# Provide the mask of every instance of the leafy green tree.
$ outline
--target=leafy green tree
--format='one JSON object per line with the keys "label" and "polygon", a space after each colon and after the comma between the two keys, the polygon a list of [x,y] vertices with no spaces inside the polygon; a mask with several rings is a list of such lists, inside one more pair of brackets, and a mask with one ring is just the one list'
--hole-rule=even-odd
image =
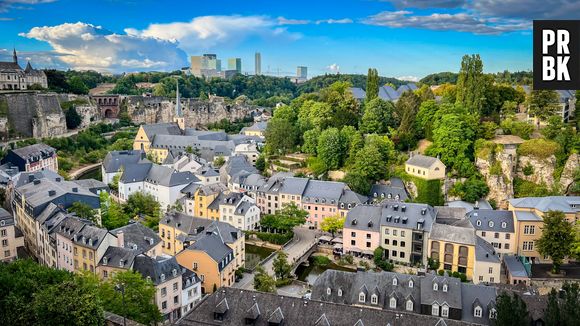
{"label": "leafy green tree", "polygon": [[311,129],[306,131],[303,135],[304,143],[302,147],[302,151],[307,154],[316,155],[317,151],[318,142],[319,136],[321,132],[318,128],[314,128],[316,129]]}
{"label": "leafy green tree", "polygon": [[561,313],[559,305],[559,301],[557,292],[553,287],[548,297],[548,303],[546,308],[544,311],[544,320],[547,326],[558,326],[562,325],[561,320]]}
{"label": "leafy green tree", "polygon": [[559,96],[557,92],[553,90],[532,90],[530,95],[528,99],[529,105],[528,113],[542,120],[545,120],[551,116],[555,114],[559,107]]}
{"label": "leafy green tree", "polygon": [[528,326],[530,323],[530,316],[527,307],[525,303],[518,294],[514,293],[511,295],[503,291],[497,298],[496,304],[497,314],[496,320],[492,320],[492,326]]}
{"label": "leafy green tree", "polygon": [[562,133],[562,128],[563,130],[565,126],[560,116],[552,116],[548,118],[548,122],[546,127],[542,129],[542,133],[547,139],[551,139],[551,140],[555,139],[558,135]]}
{"label": "leafy green tree", "polygon": [[347,158],[346,157],[345,164],[347,166],[351,166],[354,162],[356,154],[364,145],[364,140],[360,132],[352,126],[345,126],[340,131],[342,138],[346,141],[345,145]]}
{"label": "leafy green tree", "polygon": [[376,266],[381,269],[385,271],[391,271],[394,269],[394,265],[385,260],[385,253],[384,255],[385,250],[381,247],[380,246],[375,249],[373,253],[374,255],[373,259]]}
{"label": "leafy green tree", "polygon": [[330,232],[334,238],[336,232],[341,231],[344,225],[345,219],[345,218],[338,215],[332,215],[334,216],[329,216],[324,218],[320,225],[321,229],[326,232]]}
{"label": "leafy green tree", "polygon": [[279,210],[274,214],[268,214],[263,216],[260,222],[262,228],[273,230],[277,230],[283,232],[291,232],[294,227],[304,224],[308,215],[308,212],[298,207],[294,202],[284,205],[281,210]]}
{"label": "leafy green tree", "polygon": [[101,217],[102,225],[109,230],[118,228],[124,226],[128,224],[130,219],[129,214],[126,214],[120,204],[112,200],[106,192],[102,192],[100,195],[101,207]]}
{"label": "leafy green tree", "polygon": [[577,282],[565,282],[562,287],[563,293],[563,301],[560,309],[562,326],[568,326],[577,325],[580,318],[580,312],[578,308],[580,301],[580,284]]}
{"label": "leafy green tree", "polygon": [[66,123],[67,129],[75,129],[81,124],[82,120],[81,116],[78,113],[75,107],[73,106],[69,108],[68,108],[65,113]]}
{"label": "leafy green tree", "polygon": [[422,102],[417,113],[415,122],[417,135],[432,141],[433,123],[437,112],[439,108],[438,104],[433,100],[430,100]]}
{"label": "leafy green tree", "polygon": [[280,250],[276,256],[273,261],[273,269],[276,279],[281,280],[287,279],[291,276],[292,266],[288,261],[288,256],[286,252]]}
{"label": "leafy green tree", "polygon": [[68,81],[68,83],[69,91],[75,94],[84,95],[84,94],[88,94],[89,89],[85,84],[81,78],[77,76],[72,76]]}
{"label": "leafy green tree", "polygon": [[419,89],[415,91],[415,93],[420,99],[421,103],[435,99],[435,95],[431,89],[427,84],[423,84]]}
{"label": "leafy green tree", "polygon": [[324,163],[328,170],[332,170],[337,169],[341,167],[345,159],[346,154],[345,141],[337,128],[330,128],[325,130],[320,134],[317,149],[318,156]]}
{"label": "leafy green tree", "polygon": [[287,153],[293,149],[297,143],[296,139],[297,131],[293,122],[286,119],[273,117],[269,122],[265,132],[266,142],[266,152],[274,154],[283,154]]}
{"label": "leafy green tree", "polygon": [[[105,310],[115,313],[144,324],[150,325],[161,321],[161,315],[159,309],[155,303],[155,295],[156,291],[155,287],[151,281],[147,280],[139,273],[132,271],[114,273],[116,274],[108,281],[102,283],[99,289],[99,295],[103,303]],[[122,292],[124,290],[124,299]]]}
{"label": "leafy green tree", "polygon": [[459,182],[454,185],[450,192],[461,197],[462,200],[473,203],[486,196],[489,192],[489,188],[485,182],[482,178],[476,176],[472,176],[463,182]]}
{"label": "leafy green tree", "polygon": [[379,89],[379,77],[377,69],[369,68],[368,71],[367,79],[366,92],[366,101],[368,102],[378,97]]}
{"label": "leafy green tree", "polygon": [[345,177],[343,181],[348,184],[349,187],[354,191],[361,194],[368,194],[371,188],[371,181],[367,177],[367,176],[357,171],[349,171]]}
{"label": "leafy green tree", "polygon": [[97,221],[97,213],[95,209],[94,209],[89,205],[83,202],[79,202],[77,201],[72,204],[68,209],[68,211],[74,213],[80,218],[89,220],[96,223]]}
{"label": "leafy green tree", "polygon": [[351,170],[363,176],[368,180],[372,182],[377,181],[385,177],[387,173],[387,163],[384,159],[379,149],[376,145],[371,143],[366,145],[357,153],[354,165]]}
{"label": "leafy green tree", "polygon": [[321,89],[319,93],[321,101],[329,104],[332,109],[332,122],[331,126],[339,128],[348,125],[357,126],[360,114],[359,110],[360,110],[358,101],[354,98],[350,89],[352,85],[348,82],[335,82],[328,87]]}
{"label": "leafy green tree", "polygon": [[258,171],[263,172],[265,171],[266,167],[266,162],[265,157],[264,155],[260,155],[256,161],[255,166]]}
{"label": "leafy green tree", "polygon": [[462,59],[461,66],[457,81],[456,103],[460,104],[468,109],[471,113],[480,113],[483,107],[486,89],[489,81],[483,73],[483,63],[478,53],[474,55],[464,55]]}
{"label": "leafy green tree", "polygon": [[219,156],[215,158],[213,163],[215,167],[220,167],[224,165],[225,163],[225,158],[223,156]]}
{"label": "leafy green tree", "polygon": [[262,266],[258,266],[255,270],[254,283],[254,289],[259,292],[276,293],[276,283],[275,279],[266,272]]}
{"label": "leafy green tree", "polygon": [[386,133],[389,126],[395,126],[394,116],[393,118],[394,106],[390,101],[385,101],[377,97],[375,97],[365,103],[364,113],[360,123],[359,130],[363,133]]}
{"label": "leafy green tree", "polygon": [[427,154],[435,156],[439,155],[441,159],[448,167],[452,167],[462,175],[468,176],[472,173],[474,168],[470,161],[473,149],[473,140],[475,136],[475,132],[465,119],[458,115],[452,114],[444,114],[441,118],[434,126],[433,135],[433,145],[427,150]]}
{"label": "leafy green tree", "polygon": [[516,121],[511,118],[505,118],[500,124],[502,131],[503,129],[504,134],[520,136],[523,139],[529,139],[534,129],[533,125],[524,121]]}
{"label": "leafy green tree", "polygon": [[146,225],[151,228],[157,227],[160,217],[160,204],[155,199],[152,195],[141,192],[136,192],[131,194],[127,200],[125,208],[125,212],[131,216],[144,216]]}
{"label": "leafy green tree", "polygon": [[542,228],[542,236],[535,242],[538,248],[538,252],[543,255],[548,256],[552,259],[553,265],[552,271],[555,273],[559,273],[560,267],[564,258],[572,254],[572,249],[575,239],[575,231],[571,223],[568,222],[565,218],[565,214],[560,211],[549,211],[543,216],[544,225]]}

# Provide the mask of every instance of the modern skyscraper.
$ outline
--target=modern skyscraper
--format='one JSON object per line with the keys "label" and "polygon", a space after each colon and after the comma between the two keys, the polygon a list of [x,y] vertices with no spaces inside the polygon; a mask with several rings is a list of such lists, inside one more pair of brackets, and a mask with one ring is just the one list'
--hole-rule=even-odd
{"label": "modern skyscraper", "polygon": [[192,74],[197,77],[201,77],[202,75],[201,71],[202,67],[202,56],[191,56],[190,59],[191,63],[190,64],[190,68],[191,74]]}
{"label": "modern skyscraper", "polygon": [[256,52],[255,55],[255,75],[261,75],[261,54],[260,52]]}
{"label": "modern skyscraper", "polygon": [[228,61],[228,70],[235,70],[237,73],[241,73],[242,71],[242,63],[241,58],[229,58]]}
{"label": "modern skyscraper", "polygon": [[302,79],[307,79],[307,67],[305,66],[298,66],[297,69],[297,78]]}

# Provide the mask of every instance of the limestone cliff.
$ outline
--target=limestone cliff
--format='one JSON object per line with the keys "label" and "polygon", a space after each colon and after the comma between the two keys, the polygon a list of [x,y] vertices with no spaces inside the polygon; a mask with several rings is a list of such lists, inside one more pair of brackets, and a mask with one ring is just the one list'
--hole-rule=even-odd
{"label": "limestone cliff", "polygon": [[489,143],[478,150],[478,154],[475,163],[477,168],[484,177],[489,188],[488,200],[494,200],[499,208],[507,208],[508,204],[508,200],[514,197],[513,180],[515,176],[517,161],[517,155],[515,149]]}
{"label": "limestone cliff", "polygon": [[29,92],[22,92],[18,93],[10,93],[0,95],[0,101],[7,103],[7,110],[6,114],[10,131],[10,138],[19,137],[34,137],[38,138],[58,135],[66,133],[66,120],[61,108],[56,94],[40,94]]}
{"label": "limestone cliff", "polygon": [[552,154],[546,158],[539,158],[535,156],[527,156],[521,155],[518,159],[517,177],[537,184],[545,184],[548,188],[552,189],[554,185],[554,171],[556,164],[556,157]]}
{"label": "limestone cliff", "polygon": [[[223,119],[227,119],[231,121],[253,115],[257,113],[258,107],[246,104],[242,101],[231,103],[224,100],[224,98],[212,96],[209,100],[191,99],[181,99],[181,105],[185,121],[186,127],[200,127],[210,123],[217,122]],[[124,99],[130,119],[136,124],[146,124],[168,122],[172,122],[175,114],[175,100],[162,97],[130,96]]]}
{"label": "limestone cliff", "polygon": [[580,156],[576,153],[572,153],[566,162],[559,182],[560,187],[563,193],[567,193],[570,186],[574,181],[574,175],[576,171],[580,168]]}

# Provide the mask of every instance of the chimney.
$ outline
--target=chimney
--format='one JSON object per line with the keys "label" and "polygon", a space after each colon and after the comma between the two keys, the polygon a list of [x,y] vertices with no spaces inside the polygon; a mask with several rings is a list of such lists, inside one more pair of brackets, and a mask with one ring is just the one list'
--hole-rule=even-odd
{"label": "chimney", "polygon": [[124,247],[124,235],[123,231],[119,231],[117,234],[117,246],[120,247]]}

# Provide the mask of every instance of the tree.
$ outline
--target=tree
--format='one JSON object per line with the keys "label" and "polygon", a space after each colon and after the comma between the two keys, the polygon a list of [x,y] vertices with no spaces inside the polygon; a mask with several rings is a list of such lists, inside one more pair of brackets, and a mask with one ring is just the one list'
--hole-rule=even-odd
{"label": "tree", "polygon": [[483,63],[478,53],[474,55],[464,55],[462,59],[461,66],[457,81],[456,103],[460,104],[468,109],[471,113],[480,113],[483,107],[486,88],[489,81],[483,73]]}
{"label": "tree", "polygon": [[276,256],[273,261],[273,269],[276,279],[281,280],[287,279],[291,276],[292,266],[288,261],[288,256],[286,252],[280,250]]}
{"label": "tree", "polygon": [[66,123],[67,129],[75,129],[81,124],[82,120],[81,116],[78,113],[75,107],[73,106],[69,108],[68,108],[65,113]]}
{"label": "tree", "polygon": [[431,89],[427,84],[423,84],[419,89],[415,91],[415,94],[420,98],[421,102],[422,103],[426,101],[433,100],[435,99],[435,95]]}
{"label": "tree", "polygon": [[548,303],[546,308],[544,311],[544,320],[547,326],[561,326],[561,314],[558,299],[557,291],[553,287],[548,297]]}
{"label": "tree", "polygon": [[473,176],[462,182],[455,183],[451,191],[450,192],[458,196],[463,200],[468,202],[473,203],[486,196],[489,192],[489,188],[483,179],[477,176]]}
{"label": "tree", "polygon": [[353,166],[351,170],[354,171],[363,176],[368,180],[372,182],[377,181],[387,176],[387,166],[388,162],[384,159],[380,152],[378,147],[374,144],[366,144],[356,155],[355,161]]}
{"label": "tree", "polygon": [[528,100],[529,108],[528,113],[542,120],[545,120],[551,116],[555,114],[559,107],[559,96],[557,92],[553,90],[532,90],[529,96]]}
{"label": "tree", "polygon": [[559,135],[562,133],[562,129],[564,129],[565,125],[560,116],[552,116],[548,118],[548,123],[546,127],[541,130],[542,134],[548,139],[553,140]]}
{"label": "tree", "polygon": [[125,213],[121,205],[116,202],[112,201],[110,197],[105,191],[100,194],[101,210],[101,217],[102,225],[109,230],[118,228],[124,226],[128,224],[130,219],[129,215]]}
{"label": "tree", "polygon": [[359,130],[363,133],[384,133],[388,131],[388,127],[394,127],[395,125],[393,116],[394,108],[392,102],[383,100],[377,97],[366,101],[365,106],[364,113],[360,123]]}
{"label": "tree", "polygon": [[379,246],[374,250],[373,255],[374,253],[374,257],[373,259],[376,266],[377,267],[383,270],[387,271],[391,271],[394,269],[394,265],[385,260],[385,253],[384,255],[385,250],[381,247]]}
{"label": "tree", "polygon": [[368,194],[371,188],[371,181],[364,175],[359,172],[355,171],[349,171],[345,177],[343,181],[348,184],[349,187],[354,191],[361,194]]}
{"label": "tree", "polygon": [[[141,323],[149,325],[161,321],[161,315],[159,309],[155,303],[155,297],[156,289],[154,285],[150,280],[146,280],[141,274],[133,271],[117,272],[109,281],[102,283],[99,289],[99,296],[101,297],[105,310],[121,315]],[[124,298],[122,293],[115,288],[119,285],[124,293]]]}
{"label": "tree", "polygon": [[377,69],[369,68],[368,71],[367,79],[366,92],[366,101],[368,102],[378,97],[379,89],[379,77]]}
{"label": "tree", "polygon": [[319,136],[321,132],[320,129],[316,128],[314,129],[310,129],[303,133],[303,138],[304,142],[302,146],[302,152],[313,155],[316,155],[317,151],[318,142]]}
{"label": "tree", "polygon": [[81,95],[88,94],[89,89],[85,84],[82,79],[78,76],[72,76],[68,81],[69,89],[72,93]]}
{"label": "tree", "polygon": [[580,284],[577,282],[565,282],[561,289],[563,290],[562,301],[560,306],[561,326],[568,326],[577,325],[580,318],[580,311],[578,307],[580,303]]}
{"label": "tree", "polygon": [[129,196],[125,207],[125,211],[131,216],[144,216],[145,220],[145,223],[148,227],[153,228],[157,226],[160,218],[160,204],[155,199],[152,195],[141,192],[135,192]]}
{"label": "tree", "polygon": [[293,122],[286,119],[273,117],[269,122],[265,132],[266,142],[266,152],[274,154],[285,154],[292,150],[296,144],[296,138],[297,132]]}
{"label": "tree", "polygon": [[96,223],[97,221],[96,210],[94,209],[89,205],[83,202],[75,201],[68,209],[68,211],[74,213],[80,218],[89,220]]}
{"label": "tree", "polygon": [[325,130],[320,134],[317,149],[318,156],[324,163],[328,170],[332,170],[337,169],[341,167],[344,161],[346,152],[345,142],[337,128],[330,128]]}
{"label": "tree", "polygon": [[433,100],[429,100],[424,102],[420,105],[418,113],[417,112],[415,123],[417,131],[416,132],[419,137],[423,137],[429,140],[432,140],[433,130],[433,125],[436,113],[439,109],[438,104]]}
{"label": "tree", "polygon": [[553,264],[552,273],[558,273],[561,265],[564,258],[571,255],[572,251],[572,247],[575,240],[575,231],[571,223],[568,222],[565,218],[565,214],[560,211],[549,211],[544,214],[543,220],[544,224],[542,228],[542,237],[536,241],[539,253],[543,255],[548,256],[552,259]]}
{"label": "tree", "polygon": [[496,306],[497,312],[496,319],[491,323],[495,326],[528,326],[530,322],[529,312],[525,303],[518,294],[514,293],[511,295],[503,291],[497,298]]}
{"label": "tree", "polygon": [[299,208],[295,203],[291,202],[283,206],[281,210],[278,211],[274,214],[270,214],[266,215],[261,219],[260,223],[263,228],[269,228],[278,230],[284,232],[290,232],[295,227],[304,224],[308,215],[308,212],[304,210]]}
{"label": "tree", "polygon": [[320,225],[321,229],[326,232],[330,232],[332,235],[332,237],[334,237],[336,232],[337,232],[343,228],[345,220],[345,218],[338,215],[332,215],[334,216],[329,216],[324,218]]}
{"label": "tree", "polygon": [[213,166],[219,167],[223,166],[224,163],[225,165],[225,158],[223,156],[219,156],[215,158],[213,164],[215,165]]}
{"label": "tree", "polygon": [[254,283],[254,288],[256,291],[272,293],[276,293],[276,282],[274,278],[268,274],[266,272],[262,266],[258,266],[255,270]]}
{"label": "tree", "polygon": [[256,161],[255,166],[258,171],[263,172],[266,168],[266,161],[264,155],[260,155]]}

